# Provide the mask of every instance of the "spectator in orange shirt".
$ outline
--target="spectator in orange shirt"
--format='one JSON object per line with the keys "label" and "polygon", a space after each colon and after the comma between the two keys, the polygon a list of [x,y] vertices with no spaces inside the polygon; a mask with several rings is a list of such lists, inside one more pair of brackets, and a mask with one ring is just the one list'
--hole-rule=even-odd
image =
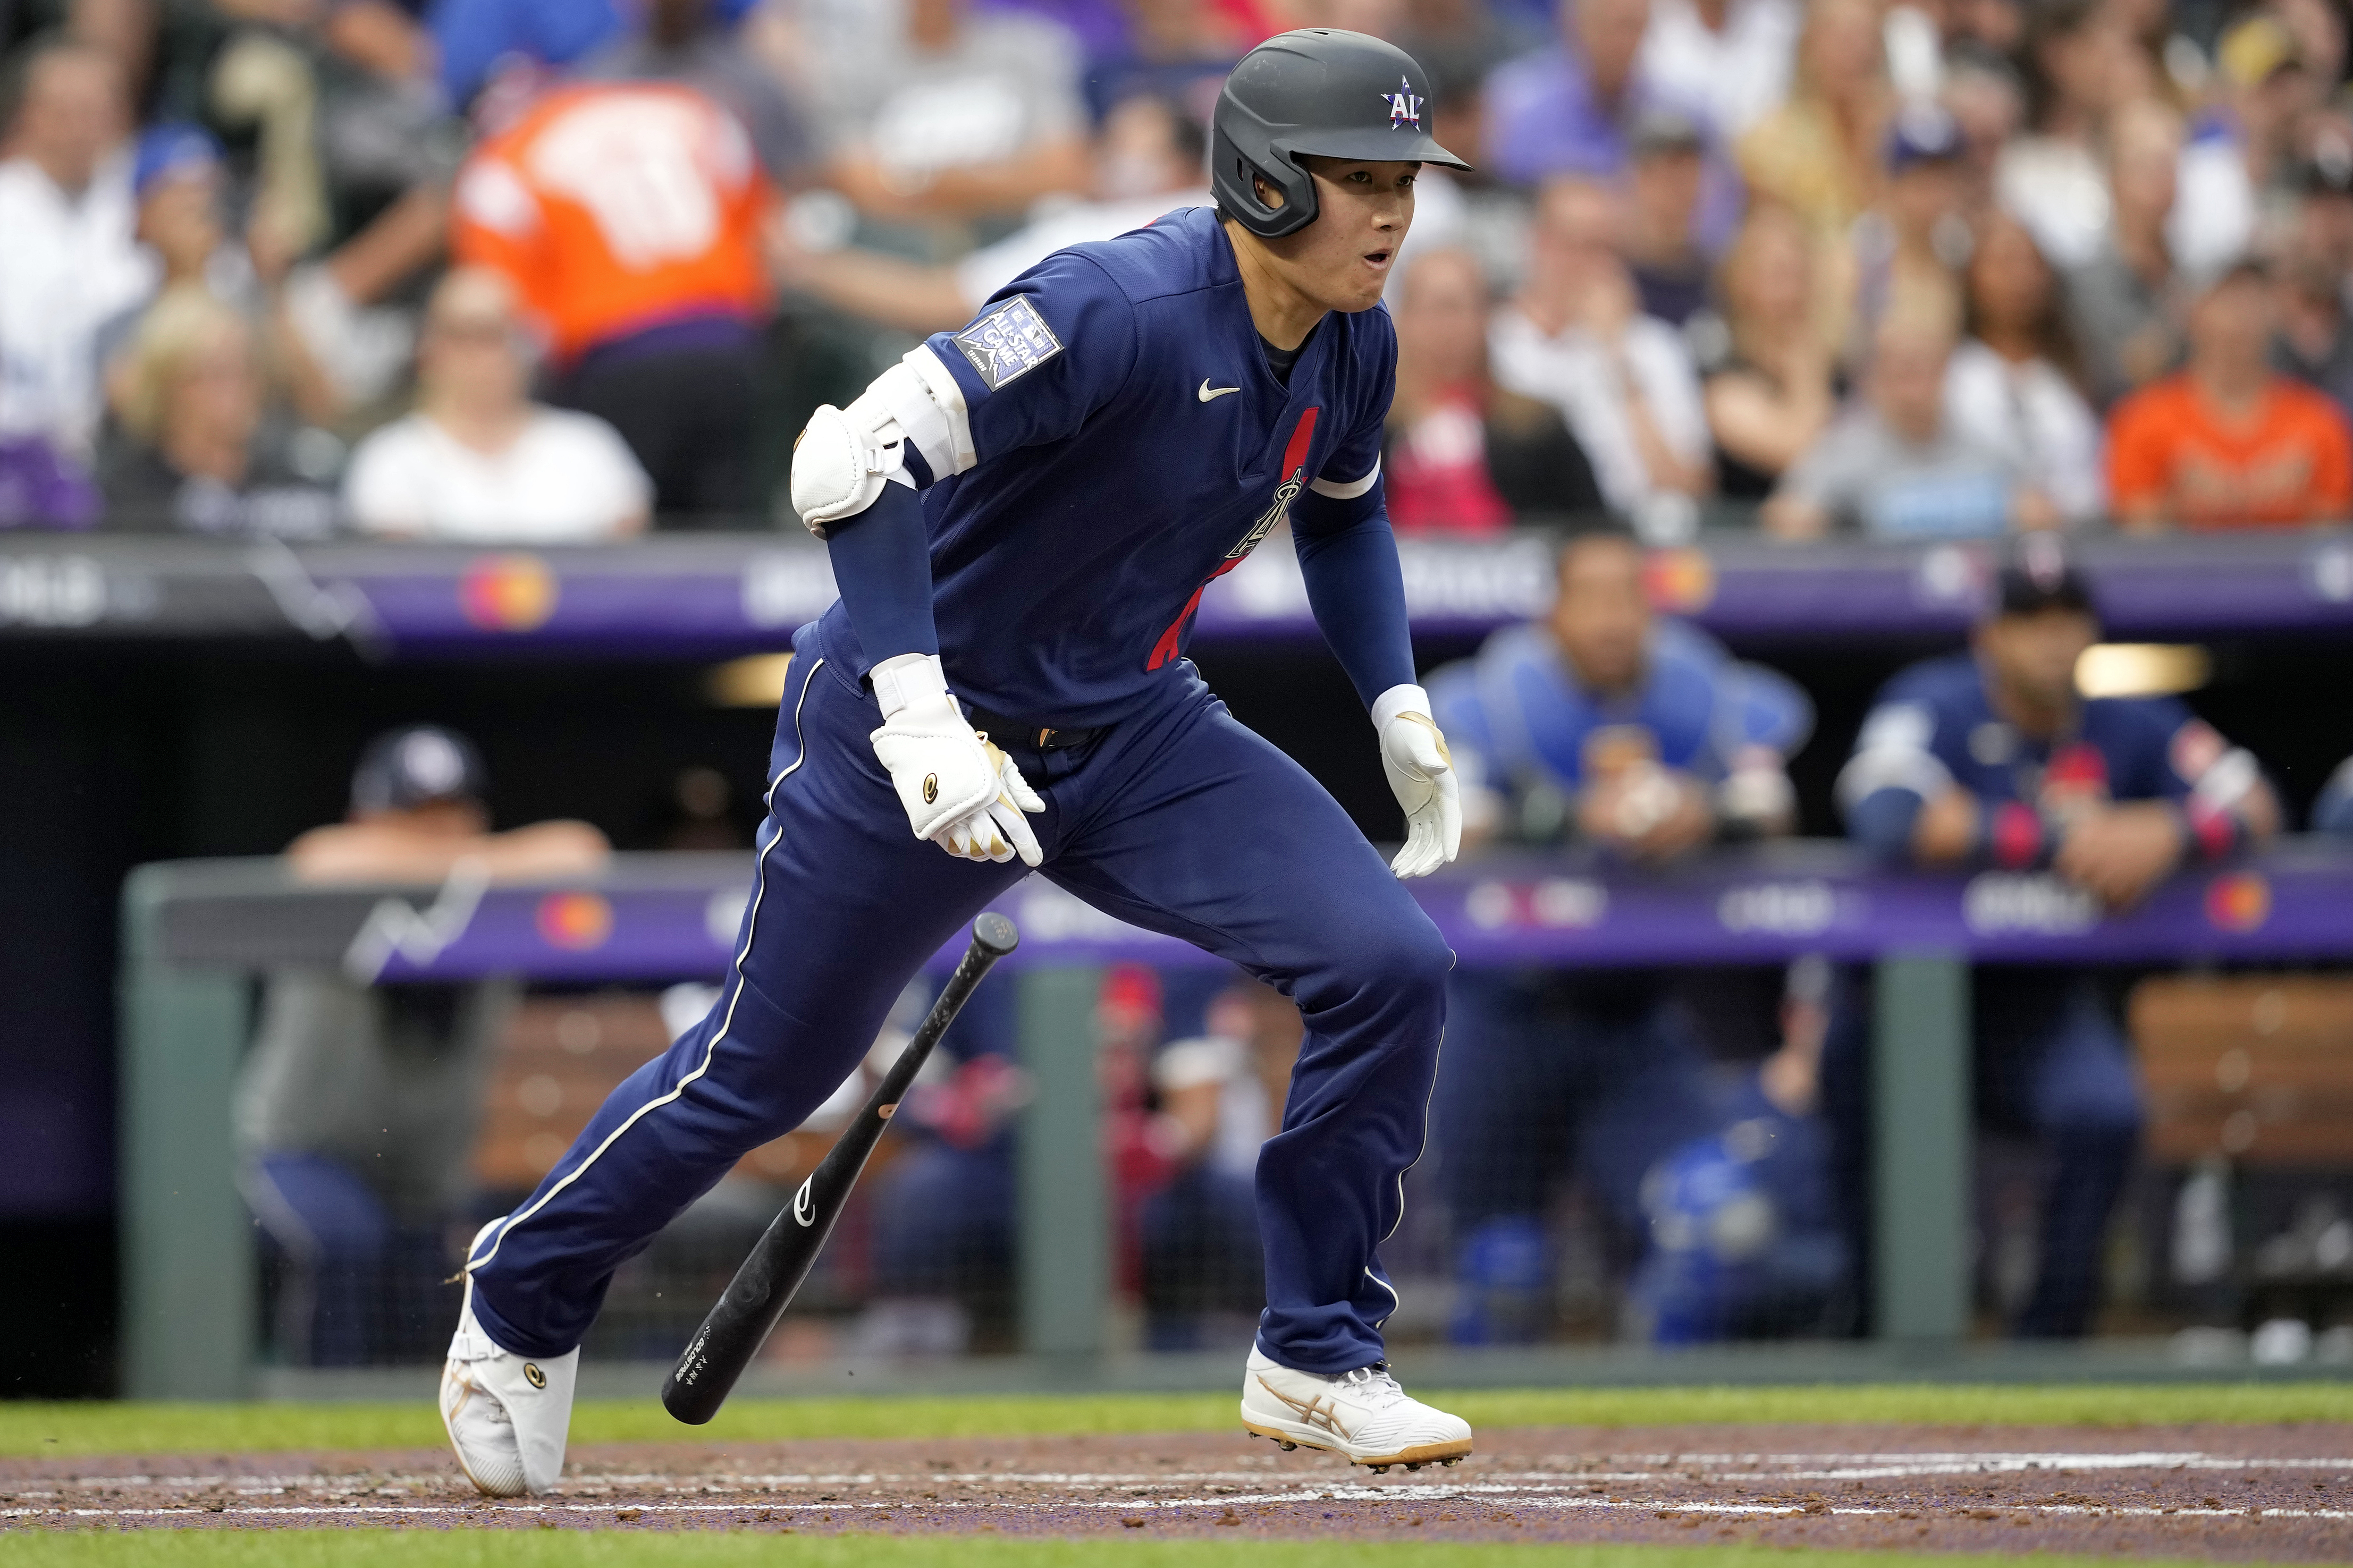
{"label": "spectator in orange shirt", "polygon": [[2270,281],[2261,264],[2242,260],[2208,287],[2190,311],[2189,366],[2119,403],[2109,419],[2109,489],[2117,519],[2127,529],[2147,532],[2170,525],[2197,530],[2300,524],[2345,517],[2353,507],[2353,440],[2343,415],[2324,394],[2274,371],[2266,359],[2277,316]]}
{"label": "spectator in orange shirt", "polygon": [[750,456],[759,336],[770,302],[758,232],[775,197],[743,125],[712,100],[682,85],[646,82],[578,83],[550,93],[473,153],[455,186],[453,247],[458,260],[502,272],[552,341],[554,370],[550,402],[601,417],[619,430],[655,484],[657,513],[671,525],[721,521],[751,510]]}

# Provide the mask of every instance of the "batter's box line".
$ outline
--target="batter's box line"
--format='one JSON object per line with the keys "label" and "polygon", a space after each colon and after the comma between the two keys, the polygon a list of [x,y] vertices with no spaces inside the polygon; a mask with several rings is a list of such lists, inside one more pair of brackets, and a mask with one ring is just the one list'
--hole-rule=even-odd
{"label": "batter's box line", "polygon": [[1276,1492],[1106,1502],[1036,1500],[930,1500],[916,1501],[575,1502],[443,1504],[343,1504],[108,1509],[67,1507],[0,1510],[0,1519],[162,1519],[419,1516],[535,1516],[552,1514],[709,1514],[852,1512],[1030,1511],[1072,1508],[1130,1510],[1275,1505],[1340,1501],[1434,1503],[1493,1499],[1528,1508],[1720,1517],[1833,1517],[1947,1519],[1975,1515],[2198,1520],[2268,1519],[2329,1521],[2353,1520],[2353,1509],[2240,1509],[2061,1504],[2010,1504],[1957,1508],[1836,1505],[1812,1510],[1801,1505],[1557,1497],[1538,1489],[1490,1485],[1417,1489],[1406,1493],[1363,1492],[1345,1496],[1330,1489],[1305,1488]]}

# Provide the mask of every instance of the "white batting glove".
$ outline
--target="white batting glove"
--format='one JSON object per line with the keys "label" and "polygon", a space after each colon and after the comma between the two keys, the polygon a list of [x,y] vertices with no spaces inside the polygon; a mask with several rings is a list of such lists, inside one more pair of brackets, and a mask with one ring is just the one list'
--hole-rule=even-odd
{"label": "white batting glove", "polygon": [[1029,866],[1039,865],[1043,856],[1024,814],[1043,811],[1046,805],[1005,753],[975,731],[949,693],[938,656],[902,655],[873,667],[871,678],[886,721],[870,738],[918,837],[935,843],[950,854],[976,861],[1003,862],[1018,856]]}
{"label": "white batting glove", "polygon": [[1455,859],[1460,849],[1462,818],[1459,782],[1443,736],[1430,718],[1428,696],[1419,686],[1400,685],[1381,695],[1373,709],[1385,773],[1408,820],[1408,840],[1391,866],[1400,879],[1425,875]]}

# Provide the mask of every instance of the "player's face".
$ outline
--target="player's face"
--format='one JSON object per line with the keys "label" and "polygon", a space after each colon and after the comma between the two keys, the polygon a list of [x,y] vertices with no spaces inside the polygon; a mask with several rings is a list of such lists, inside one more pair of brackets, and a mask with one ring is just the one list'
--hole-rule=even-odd
{"label": "player's face", "polygon": [[1560,562],[1559,590],[1552,618],[1552,631],[1582,681],[1599,691],[1615,692],[1630,689],[1641,676],[1651,616],[1641,581],[1642,553],[1631,541],[1609,535],[1573,542],[1564,552]]}
{"label": "player's face", "polygon": [[2053,607],[2033,613],[2004,615],[1982,626],[1977,642],[1998,681],[2037,710],[2061,713],[2071,707],[2074,699],[2074,672],[2081,657],[2097,640],[2097,626],[2092,616],[2079,610]]}
{"label": "player's face", "polygon": [[1321,157],[1302,157],[1316,184],[1317,218],[1298,233],[1266,243],[1275,266],[1293,288],[1327,310],[1356,313],[1377,303],[1412,218],[1414,184],[1420,164],[1403,161],[1357,162]]}

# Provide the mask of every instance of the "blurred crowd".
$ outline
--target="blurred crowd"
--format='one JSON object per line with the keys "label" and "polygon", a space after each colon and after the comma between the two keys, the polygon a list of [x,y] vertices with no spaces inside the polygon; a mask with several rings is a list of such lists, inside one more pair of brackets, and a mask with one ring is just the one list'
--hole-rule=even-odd
{"label": "blurred crowd", "polygon": [[0,526],[583,542],[665,527],[776,526],[791,438],[817,402],[844,400],[917,335],[951,328],[1034,259],[1206,200],[1204,124],[1225,70],[1264,37],[1297,25],[1355,27],[1404,46],[1432,73],[1440,137],[1478,165],[1468,176],[1428,170],[1390,300],[1401,339],[1387,491],[1399,530],[1469,534],[1605,511],[1657,542],[1720,524],[1785,539],[2302,525],[2353,511],[2352,138],[2346,16],[2333,0],[18,0],[0,23]]}

